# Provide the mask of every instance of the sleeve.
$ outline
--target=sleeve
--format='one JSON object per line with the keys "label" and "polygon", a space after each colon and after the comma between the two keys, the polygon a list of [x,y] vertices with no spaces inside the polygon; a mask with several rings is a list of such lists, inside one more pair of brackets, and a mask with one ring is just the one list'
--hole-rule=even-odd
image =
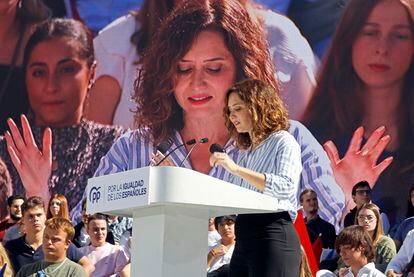
{"label": "sleeve", "polygon": [[414,229],[407,234],[407,235],[400,249],[396,255],[392,258],[387,267],[385,272],[392,269],[393,270],[397,273],[402,273],[402,272],[405,267],[410,261],[412,257],[414,254]]}
{"label": "sleeve", "polygon": [[117,255],[116,263],[115,268],[115,273],[120,273],[127,264],[128,264],[129,260],[123,249],[120,247],[119,247]]}
{"label": "sleeve", "polygon": [[77,248],[76,247],[73,243],[71,243],[67,251],[67,258],[72,261],[76,263],[78,263],[81,258],[84,257],[83,253]]}
{"label": "sleeve", "polygon": [[336,232],[339,232],[341,228],[340,223],[342,212],[345,206],[345,197],[343,192],[339,185],[335,181],[330,162],[323,148],[307,128],[298,121],[290,120],[290,124],[291,126],[289,131],[294,137],[299,144],[301,149],[301,157],[303,169],[301,176],[299,188],[297,194],[298,203],[300,203],[299,196],[302,191],[309,188],[315,191],[318,197],[319,205],[318,213],[322,219],[334,225]]}
{"label": "sleeve", "polygon": [[377,250],[375,256],[375,267],[382,272],[385,272],[387,266],[391,260],[396,254],[396,248],[394,243],[391,238],[384,236],[383,235],[382,241],[377,246]]}
{"label": "sleeve", "polygon": [[278,146],[275,158],[274,170],[271,172],[264,172],[265,178],[265,186],[264,193],[272,196],[280,200],[287,200],[296,192],[302,168],[300,156],[300,147],[292,137],[283,135],[280,140],[279,146]]}

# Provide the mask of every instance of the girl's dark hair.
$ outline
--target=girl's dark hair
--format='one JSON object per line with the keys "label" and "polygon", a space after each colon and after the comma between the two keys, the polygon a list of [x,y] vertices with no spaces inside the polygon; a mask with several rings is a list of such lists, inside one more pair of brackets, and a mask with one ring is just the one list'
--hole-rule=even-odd
{"label": "girl's dark hair", "polygon": [[254,78],[262,80],[274,87],[278,94],[278,88],[264,33],[258,21],[252,18],[243,5],[236,0],[213,0],[195,1],[183,1],[165,20],[142,57],[142,69],[136,81],[134,98],[138,105],[135,117],[136,124],[143,138],[151,139],[158,143],[169,137],[175,132],[183,129],[183,111],[176,101],[174,94],[174,81],[179,60],[188,52],[198,34],[203,31],[210,30],[219,32],[223,35],[226,46],[233,55],[238,70],[236,74],[236,82],[248,78]]}
{"label": "girl's dark hair", "polygon": [[72,19],[49,19],[37,25],[33,33],[29,39],[24,52],[23,65],[24,69],[26,70],[30,56],[35,46],[42,42],[51,40],[57,38],[65,38],[78,43],[78,53],[81,58],[87,60],[87,66],[92,67],[94,60],[94,53],[92,36],[89,30],[81,23]]}
{"label": "girl's dark hair", "polygon": [[414,186],[410,189],[409,194],[407,206],[407,211],[406,218],[411,217],[413,217],[414,215],[414,206],[411,200],[411,195],[414,191]]}
{"label": "girl's dark hair", "polygon": [[[336,140],[346,135],[352,134],[355,129],[361,125],[362,117],[365,111],[362,95],[363,83],[354,70],[352,63],[352,47],[373,9],[384,0],[350,0],[338,26],[318,77],[317,87],[304,116],[304,123],[313,130],[323,131],[320,141],[325,141],[331,139]],[[414,87],[411,80],[414,80],[414,60],[405,75],[405,82],[401,99],[401,106],[398,126],[400,146],[411,144],[414,138],[414,110],[411,106],[414,100]],[[414,3],[409,0],[400,0],[401,4],[405,7],[409,16],[412,31],[414,32]]]}
{"label": "girl's dark hair", "polygon": [[353,225],[343,229],[336,239],[335,244],[335,249],[338,254],[340,253],[340,247],[345,245],[350,247],[355,250],[361,247],[363,248],[363,255],[367,258],[368,262],[372,262],[375,256],[374,247],[370,236],[367,231],[365,231],[364,227],[357,225]]}
{"label": "girl's dark hair", "polygon": [[273,87],[260,80],[249,79],[237,83],[231,88],[227,92],[225,99],[224,116],[226,120],[226,126],[229,131],[231,136],[235,139],[237,146],[243,149],[247,149],[252,143],[249,133],[239,133],[233,124],[230,120],[230,111],[228,107],[229,96],[233,93],[237,94],[246,105],[246,107],[249,111],[253,125],[253,135],[257,142],[259,143],[268,137],[271,133],[289,129],[288,113],[282,101]]}

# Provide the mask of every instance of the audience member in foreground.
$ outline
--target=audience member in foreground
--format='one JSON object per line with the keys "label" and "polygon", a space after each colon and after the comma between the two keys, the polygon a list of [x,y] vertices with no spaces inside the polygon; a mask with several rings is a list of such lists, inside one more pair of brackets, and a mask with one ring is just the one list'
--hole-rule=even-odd
{"label": "audience member in foreground", "polygon": [[89,236],[91,241],[91,245],[82,247],[78,250],[84,255],[87,256],[95,267],[95,269],[91,274],[91,276],[99,277],[100,276],[111,276],[114,274],[118,275],[129,262],[127,257],[123,250],[120,246],[111,244],[106,242],[108,226],[107,216],[102,214],[95,214],[88,217],[87,228]]}
{"label": "audience member in foreground", "polygon": [[[34,196],[27,199],[22,205],[23,223],[26,231],[25,235],[17,239],[9,241],[5,245],[14,269],[17,273],[22,266],[31,263],[38,261],[43,260],[44,254],[42,247],[44,236],[44,232],[46,217],[44,206],[44,202],[42,198]],[[67,249],[66,254],[67,258],[81,265],[85,270],[88,273],[92,272],[94,268],[87,257],[83,256],[75,246],[70,243]]]}
{"label": "audience member in foreground", "polygon": [[400,276],[414,277],[414,229],[408,233],[399,251],[393,258],[388,265],[386,269],[386,273],[387,277],[402,277]]}
{"label": "audience member in foreground", "polygon": [[375,268],[375,264],[373,263],[374,255],[374,247],[370,236],[362,226],[355,225],[347,227],[339,234],[335,243],[335,249],[340,255],[342,259],[348,267],[339,270],[339,276],[342,277],[366,276],[373,277],[381,277],[385,276],[384,274]]}
{"label": "audience member in foreground", "polygon": [[236,220],[236,215],[230,215],[228,216],[222,216],[214,218],[214,223],[215,227],[219,234],[220,234],[221,238],[216,244],[209,248],[209,252],[207,256],[207,277],[228,277],[229,267],[230,261],[234,250],[235,240],[235,232],[234,227]]}
{"label": "audience member in foreground", "polygon": [[24,265],[18,272],[17,277],[57,276],[82,277],[86,277],[86,274],[84,270],[81,266],[67,258],[67,251],[71,244],[74,233],[73,225],[67,219],[59,217],[55,217],[46,221],[43,237],[43,242],[42,246],[44,255],[43,259],[30,264]]}

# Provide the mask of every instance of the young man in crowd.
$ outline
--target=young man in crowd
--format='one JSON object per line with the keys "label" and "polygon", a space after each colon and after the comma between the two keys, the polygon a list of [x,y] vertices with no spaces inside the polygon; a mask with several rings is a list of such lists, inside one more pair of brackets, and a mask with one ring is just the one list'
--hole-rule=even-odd
{"label": "young man in crowd", "polygon": [[207,274],[208,277],[223,277],[228,276],[229,266],[232,255],[234,250],[235,240],[235,232],[234,227],[236,220],[236,215],[231,215],[227,216],[215,217],[214,222],[215,227],[219,234],[220,234],[221,238],[215,245],[211,247],[207,257],[207,267],[208,265]]}
{"label": "young man in crowd", "polygon": [[24,266],[20,269],[16,277],[34,277],[42,276],[57,276],[80,277],[86,277],[86,274],[83,268],[79,265],[67,258],[67,251],[71,244],[74,234],[74,229],[70,221],[64,218],[56,217],[46,220],[45,227],[43,234],[43,240],[42,247],[44,255],[44,259]]}
{"label": "young man in crowd", "polygon": [[89,258],[93,265],[95,265],[95,269],[91,274],[91,276],[110,276],[114,274],[120,274],[129,262],[128,258],[123,250],[120,246],[111,244],[106,242],[108,227],[107,217],[102,214],[95,214],[88,217],[87,226],[87,230],[91,241],[91,245],[83,247],[79,249],[81,253]]}
{"label": "young man in crowd", "polygon": [[[31,263],[38,261],[43,260],[44,254],[42,247],[46,217],[44,206],[44,202],[42,198],[34,195],[25,201],[22,206],[23,222],[26,234],[17,239],[9,241],[4,245],[8,253],[12,264],[15,271],[18,272],[22,266]],[[80,264],[85,270],[87,274],[93,271],[94,269],[88,258],[83,255],[79,251],[71,242],[66,252],[68,259]]]}
{"label": "young man in crowd", "polygon": [[321,236],[323,248],[327,248],[334,249],[334,247],[336,236],[335,229],[333,225],[319,217],[318,212],[319,206],[316,192],[311,189],[305,189],[300,195],[300,202],[303,208],[306,217],[305,218],[306,225],[310,240],[313,243]]}
{"label": "young man in crowd", "polygon": [[385,272],[387,277],[400,277],[405,276],[410,277],[414,276],[414,229],[409,232],[404,240],[402,245],[396,256],[395,255],[392,259],[388,265]]}
{"label": "young man in crowd", "polygon": [[25,200],[26,199],[22,196],[18,195],[14,195],[7,198],[7,209],[9,216],[9,217],[0,223],[0,242],[2,241],[5,233],[7,229],[13,226],[18,223],[21,219],[22,217],[21,206]]}

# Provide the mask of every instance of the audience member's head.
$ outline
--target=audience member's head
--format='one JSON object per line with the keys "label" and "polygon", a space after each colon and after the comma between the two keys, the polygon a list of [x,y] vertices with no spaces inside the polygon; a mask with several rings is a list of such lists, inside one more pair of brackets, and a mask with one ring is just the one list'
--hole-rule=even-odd
{"label": "audience member's head", "polygon": [[355,264],[372,262],[374,258],[374,249],[371,237],[365,230],[362,226],[357,225],[353,225],[343,229],[341,233],[338,236],[335,242],[335,249],[339,254],[346,265],[351,267]]}
{"label": "audience member's head", "polygon": [[61,217],[65,218],[69,220],[69,210],[67,200],[65,196],[61,194],[58,193],[51,196],[49,203],[49,207],[47,213],[47,218],[57,217]]}
{"label": "audience member's head", "polygon": [[[37,25],[25,48],[23,64],[25,75],[25,83],[29,99],[30,107],[33,113],[34,121],[37,126],[46,126],[60,128],[80,124],[83,112],[83,107],[87,93],[93,83],[95,68],[92,38],[86,27],[80,22],[69,19],[52,19]],[[43,102],[52,102],[57,104],[44,106]]]}
{"label": "audience member's head", "polygon": [[23,217],[23,223],[27,234],[32,234],[44,231],[44,225],[46,220],[46,216],[44,206],[44,202],[42,198],[37,196],[32,196],[27,199],[21,206]]}
{"label": "audience member's head", "polygon": [[222,242],[229,242],[234,240],[235,238],[235,233],[234,226],[236,222],[236,215],[228,215],[224,216],[214,217],[214,225],[216,229],[220,235],[222,239]]}
{"label": "audience member's head", "polygon": [[374,204],[370,203],[365,203],[358,209],[356,215],[355,220],[355,224],[362,226],[370,235],[372,239],[374,246],[383,234],[384,234],[382,225],[382,221],[380,213],[379,207]]}
{"label": "audience member's head", "polygon": [[361,181],[356,184],[352,189],[352,198],[358,208],[362,206],[363,204],[372,202],[371,201],[371,194],[372,190],[368,182],[366,181]]}
{"label": "audience member's head", "polygon": [[11,220],[15,221],[19,221],[22,217],[22,211],[21,207],[25,200],[26,199],[22,196],[20,195],[11,195],[7,200],[7,209]]}
{"label": "audience member's head", "polygon": [[307,216],[311,216],[317,213],[319,208],[318,205],[318,200],[316,192],[311,189],[306,189],[301,192],[301,193],[299,197],[300,203],[306,215]]}
{"label": "audience member's head", "polygon": [[[209,93],[215,93],[215,97],[209,98],[210,107],[214,107],[217,112],[224,108],[224,97],[222,93],[229,89],[235,82],[250,78],[260,79],[272,86],[277,91],[278,86],[275,77],[264,33],[259,23],[251,17],[243,5],[234,0],[223,1],[215,0],[206,1],[184,1],[174,9],[168,17],[164,20],[142,59],[142,71],[136,82],[134,98],[140,107],[137,111],[136,118],[137,126],[145,137],[152,139],[157,143],[164,140],[183,128],[185,115],[191,112],[191,116],[213,116],[211,109],[199,109],[195,112],[188,104],[184,94],[188,85],[188,79],[187,74],[209,56],[218,54],[226,58],[218,62],[210,62],[205,65],[205,77],[209,79]],[[222,115],[213,114],[218,117]]]}
{"label": "audience member's head", "polygon": [[6,211],[6,203],[5,201],[7,198],[12,192],[12,183],[10,175],[6,165],[0,157],[0,221],[4,219],[7,216]]}
{"label": "audience member's head", "polygon": [[63,261],[66,257],[66,252],[74,236],[75,231],[73,226],[70,221],[64,218],[58,217],[54,217],[47,220],[45,224],[45,228],[43,236],[43,242],[42,246],[46,262],[47,261],[52,262]]}
{"label": "audience member's head", "polygon": [[91,241],[91,245],[95,247],[103,246],[106,242],[107,233],[108,231],[108,227],[107,216],[103,214],[98,213],[88,216],[87,229]]}

